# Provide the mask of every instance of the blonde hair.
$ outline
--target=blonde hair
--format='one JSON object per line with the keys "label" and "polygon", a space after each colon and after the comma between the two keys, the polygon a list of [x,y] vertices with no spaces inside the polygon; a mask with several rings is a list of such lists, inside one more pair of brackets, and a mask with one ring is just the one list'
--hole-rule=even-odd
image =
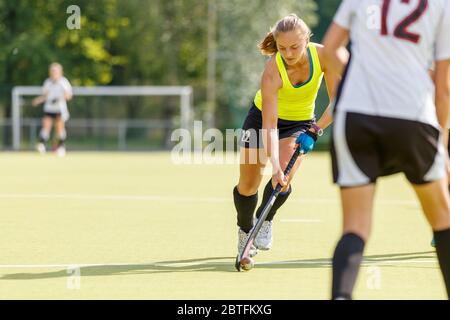
{"label": "blonde hair", "polygon": [[54,62],[50,64],[49,69],[50,70],[55,67],[61,69],[59,70],[63,71],[63,67],[60,63]]}
{"label": "blonde hair", "polygon": [[278,21],[274,27],[272,27],[270,32],[266,36],[258,45],[259,48],[262,54],[270,56],[278,52],[276,40],[277,36],[281,33],[292,31],[298,29],[301,31],[305,38],[309,41],[312,34],[310,29],[305,22],[301,19],[295,14],[289,14],[289,15]]}

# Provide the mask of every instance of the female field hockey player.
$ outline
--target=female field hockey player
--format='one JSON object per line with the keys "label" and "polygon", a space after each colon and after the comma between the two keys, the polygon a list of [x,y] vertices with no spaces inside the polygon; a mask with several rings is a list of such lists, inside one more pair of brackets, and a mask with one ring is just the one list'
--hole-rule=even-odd
{"label": "female field hockey player", "polygon": [[[434,234],[437,255],[447,291],[450,297],[450,199],[448,189],[445,148],[442,142],[442,132],[446,125],[450,106],[450,14],[450,0],[386,0],[376,2],[369,0],[343,0],[324,41],[326,58],[335,71],[344,74],[335,100],[332,156],[334,181],[340,187],[344,220],[342,236],[336,246],[333,258],[332,299],[351,299],[366,243],[370,235],[375,188],[378,177],[403,172],[413,187]],[[367,22],[367,11],[379,5],[379,27]],[[434,82],[429,75],[428,71],[433,61],[435,65]],[[351,42],[350,59],[346,46]]]}
{"label": "female field hockey player", "polygon": [[259,45],[262,54],[270,57],[262,74],[261,89],[257,92],[252,105],[244,122],[241,143],[241,152],[240,175],[238,185],[233,189],[234,203],[237,211],[238,239],[238,251],[241,252],[254,223],[254,213],[258,200],[258,190],[268,158],[273,166],[273,177],[265,187],[261,204],[255,214],[258,218],[276,185],[280,183],[283,187],[254,242],[256,247],[251,249],[250,256],[256,254],[256,249],[267,250],[272,247],[272,221],[276,212],[287,199],[292,191],[290,183],[303,158],[299,158],[288,177],[284,176],[283,171],[289,162],[299,139],[306,152],[312,149],[315,141],[332,122],[332,118],[327,109],[316,124],[315,117],[315,101],[324,75],[329,96],[333,95],[339,76],[330,72],[323,58],[323,46],[310,42],[311,31],[304,21],[293,13],[278,21],[272,30]]}
{"label": "female field hockey player", "polygon": [[71,100],[73,96],[72,92],[72,88],[68,80],[63,75],[63,68],[61,64],[57,63],[52,63],[49,68],[49,78],[44,81],[43,88],[43,95],[36,98],[31,102],[34,107],[44,103],[44,115],[42,121],[42,128],[40,132],[39,142],[36,149],[41,153],[46,153],[46,145],[50,138],[50,134],[54,123],[56,134],[58,138],[58,143],[56,151],[59,156],[65,156],[65,145],[64,145],[66,137],[65,122],[69,119],[69,114],[67,106],[67,101]]}

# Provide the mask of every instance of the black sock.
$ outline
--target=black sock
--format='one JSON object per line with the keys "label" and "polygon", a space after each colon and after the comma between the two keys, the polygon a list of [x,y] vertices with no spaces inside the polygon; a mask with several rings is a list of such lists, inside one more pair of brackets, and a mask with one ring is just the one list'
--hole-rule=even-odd
{"label": "black sock", "polygon": [[253,216],[258,200],[258,193],[251,196],[244,196],[239,193],[236,186],[233,191],[234,202],[237,213],[237,224],[244,232],[248,233],[253,227]]}
{"label": "black sock", "polygon": [[48,140],[48,139],[45,138],[40,135],[39,138],[39,142],[45,144],[47,144]]}
{"label": "black sock", "polygon": [[[278,209],[285,203],[292,191],[292,189],[290,185],[288,191],[279,194],[268,214],[266,218],[266,221],[272,221]],[[263,199],[261,204],[256,213],[256,217],[259,218],[263,210],[274,190],[272,186],[272,183],[270,179],[264,190]]]}
{"label": "black sock", "polygon": [[352,293],[356,280],[362,259],[365,244],[363,239],[355,234],[350,233],[342,236],[336,247],[333,258],[332,300],[339,298],[342,299],[352,299]]}
{"label": "black sock", "polygon": [[440,231],[435,231],[434,234],[435,242],[436,246],[436,250],[440,266],[444,279],[447,291],[448,296],[450,299],[450,229]]}

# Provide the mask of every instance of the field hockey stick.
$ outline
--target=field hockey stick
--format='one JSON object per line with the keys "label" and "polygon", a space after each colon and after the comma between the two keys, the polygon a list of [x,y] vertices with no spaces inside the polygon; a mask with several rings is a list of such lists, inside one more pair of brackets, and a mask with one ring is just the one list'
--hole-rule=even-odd
{"label": "field hockey stick", "polygon": [[[268,201],[265,205],[262,212],[250,234],[247,240],[244,248],[241,253],[238,254],[236,258],[235,266],[238,271],[242,271],[241,262],[243,258],[249,258],[249,252],[252,245],[260,229],[274,203],[280,192],[281,192],[282,186],[278,183]],[[284,175],[287,176],[290,172],[296,161],[300,155],[304,153],[304,152],[300,145],[298,145],[295,150],[284,172]]]}

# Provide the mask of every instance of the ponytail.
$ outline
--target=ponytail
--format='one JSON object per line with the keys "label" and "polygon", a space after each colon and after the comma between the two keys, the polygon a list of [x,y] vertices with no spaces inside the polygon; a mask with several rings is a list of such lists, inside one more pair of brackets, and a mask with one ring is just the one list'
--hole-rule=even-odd
{"label": "ponytail", "polygon": [[260,50],[263,55],[271,56],[276,53],[278,52],[276,41],[272,31],[266,35],[266,36],[258,45],[258,46]]}

